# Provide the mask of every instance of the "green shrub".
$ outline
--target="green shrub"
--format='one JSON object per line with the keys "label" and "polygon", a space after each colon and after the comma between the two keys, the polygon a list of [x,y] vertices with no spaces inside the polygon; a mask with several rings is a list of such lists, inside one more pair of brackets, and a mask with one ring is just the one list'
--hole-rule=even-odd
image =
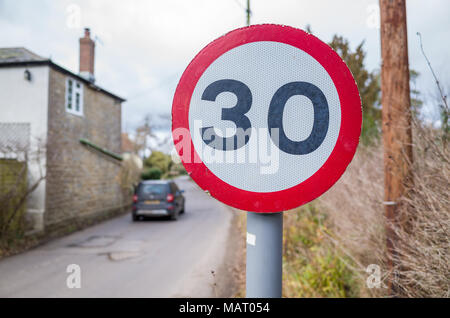
{"label": "green shrub", "polygon": [[147,158],[144,161],[144,167],[149,168],[156,168],[160,169],[163,173],[165,173],[169,171],[173,163],[171,157],[171,156],[159,151],[152,151],[151,155]]}
{"label": "green shrub", "polygon": [[176,172],[180,175],[186,175],[187,173],[184,167],[181,163],[174,163],[172,166],[171,171],[175,171]]}
{"label": "green shrub", "polygon": [[283,293],[284,297],[358,297],[358,287],[355,281],[354,273],[348,265],[352,262],[346,256],[341,254],[330,241],[326,239],[326,233],[330,231],[327,215],[317,209],[315,205],[311,203],[284,215],[284,257],[283,276],[284,284]]}
{"label": "green shrub", "polygon": [[150,180],[161,179],[162,173],[161,169],[160,169],[156,167],[153,167],[146,170],[141,174],[141,178],[144,180]]}
{"label": "green shrub", "polygon": [[25,230],[25,216],[26,205],[22,202],[27,193],[27,166],[25,162],[20,162],[13,159],[0,159],[0,239],[2,244],[9,240],[13,240],[20,236],[22,236]]}

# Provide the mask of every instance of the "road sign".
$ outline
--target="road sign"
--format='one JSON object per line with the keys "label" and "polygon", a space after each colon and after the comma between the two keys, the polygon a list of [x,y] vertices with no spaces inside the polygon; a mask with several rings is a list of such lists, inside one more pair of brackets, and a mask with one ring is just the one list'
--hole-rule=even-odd
{"label": "road sign", "polygon": [[316,37],[301,30],[281,25],[256,25],[232,31],[212,42],[199,52],[183,73],[175,93],[172,110],[172,133],[176,149],[188,173],[199,186],[217,199],[233,207],[254,212],[275,212],[295,208],[316,198],[329,189],[340,177],[352,159],[359,141],[362,117],[359,93],[353,76],[338,54]]}

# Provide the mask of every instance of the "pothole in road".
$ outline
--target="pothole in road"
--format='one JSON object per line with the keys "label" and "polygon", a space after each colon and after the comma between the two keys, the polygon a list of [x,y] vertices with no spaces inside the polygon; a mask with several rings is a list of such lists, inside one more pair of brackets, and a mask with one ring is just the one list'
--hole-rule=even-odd
{"label": "pothole in road", "polygon": [[129,251],[116,251],[118,252],[113,252],[101,253],[98,255],[107,255],[108,259],[112,261],[121,261],[137,257],[141,254],[139,252]]}
{"label": "pothole in road", "polygon": [[93,235],[95,236],[91,236],[84,240],[80,242],[69,244],[68,247],[72,247],[91,248],[97,248],[110,246],[120,238],[119,236],[101,235]]}
{"label": "pothole in road", "polygon": [[80,248],[89,250],[90,252],[94,251],[97,255],[102,256],[107,256],[108,260],[113,261],[121,261],[130,259],[135,258],[141,255],[140,249],[141,241],[125,240],[121,236],[105,235],[93,235],[79,242],[73,243],[68,245],[68,247],[75,248]]}

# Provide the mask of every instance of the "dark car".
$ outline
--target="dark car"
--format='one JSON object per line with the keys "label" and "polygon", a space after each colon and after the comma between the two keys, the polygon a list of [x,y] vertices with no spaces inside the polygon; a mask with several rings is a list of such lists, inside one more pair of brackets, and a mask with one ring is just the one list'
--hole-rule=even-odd
{"label": "dark car", "polygon": [[151,180],[147,181],[143,181],[136,187],[134,197],[133,195],[132,218],[134,222],[144,217],[163,216],[171,217],[171,219],[176,220],[180,214],[184,213],[185,209],[185,197],[181,194],[185,191],[179,189],[175,182],[170,180]]}

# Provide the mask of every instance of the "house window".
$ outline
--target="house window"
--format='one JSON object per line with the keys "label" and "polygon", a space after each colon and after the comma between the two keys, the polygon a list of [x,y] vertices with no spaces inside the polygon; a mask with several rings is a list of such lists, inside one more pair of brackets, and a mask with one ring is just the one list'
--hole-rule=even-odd
{"label": "house window", "polygon": [[67,78],[66,83],[66,111],[73,114],[83,116],[83,84],[71,78]]}

